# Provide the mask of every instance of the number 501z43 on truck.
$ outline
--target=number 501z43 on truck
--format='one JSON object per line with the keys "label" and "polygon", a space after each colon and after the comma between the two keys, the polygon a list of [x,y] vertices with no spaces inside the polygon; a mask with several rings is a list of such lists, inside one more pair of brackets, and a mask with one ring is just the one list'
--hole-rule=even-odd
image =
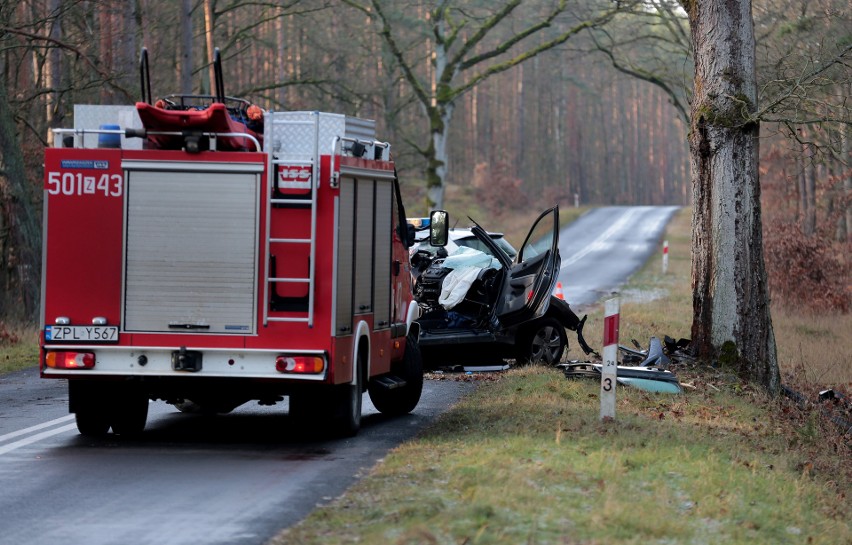
{"label": "number 501z43 on truck", "polygon": [[409,235],[389,144],[375,140],[375,122],[337,114],[314,112],[264,112],[249,103],[223,96],[219,75],[216,96],[168,96],[153,103],[145,86],[147,56],[142,52],[143,100],[134,106],[75,106],[75,128],[55,130],[57,144],[45,153],[41,376],[68,380],[70,407],[82,435],[137,434],[145,427],[149,400],[163,400],[185,411],[227,412],[252,399],[268,405],[287,398],[293,420],[339,434],[355,434],[360,427],[362,394],[367,390],[378,411],[396,415],[412,411],[420,400],[423,379],[417,327],[418,306],[412,301],[408,260]]}

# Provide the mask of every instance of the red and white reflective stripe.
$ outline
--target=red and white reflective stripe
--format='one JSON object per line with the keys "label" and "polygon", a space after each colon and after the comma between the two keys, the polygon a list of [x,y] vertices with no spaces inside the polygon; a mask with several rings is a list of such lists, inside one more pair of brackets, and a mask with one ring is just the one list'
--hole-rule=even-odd
{"label": "red and white reflective stripe", "polygon": [[[618,307],[619,303],[618,299],[613,299],[606,302],[606,314],[604,320],[604,333],[603,344],[605,349],[607,346],[616,345],[617,348],[619,336],[619,328],[620,316]],[[614,309],[612,313],[609,313],[612,309],[610,305],[614,301]]]}
{"label": "red and white reflective stripe", "polygon": [[667,273],[668,264],[669,244],[667,240],[665,240],[663,246],[663,254],[662,269],[663,275]]}
{"label": "red and white reflective stripe", "polygon": [[600,416],[601,420],[615,419],[615,393],[617,374],[617,360],[620,314],[620,301],[617,297],[605,302],[603,361],[601,372],[601,382],[600,399],[601,403]]}

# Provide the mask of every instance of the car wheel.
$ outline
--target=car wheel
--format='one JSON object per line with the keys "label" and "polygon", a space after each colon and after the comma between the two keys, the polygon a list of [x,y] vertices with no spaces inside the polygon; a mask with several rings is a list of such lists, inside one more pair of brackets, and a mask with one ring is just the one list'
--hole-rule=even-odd
{"label": "car wheel", "polygon": [[394,365],[391,370],[392,374],[405,382],[405,386],[400,386],[391,389],[375,380],[370,381],[368,389],[370,398],[377,410],[384,414],[394,416],[409,413],[416,407],[421,397],[423,384],[423,362],[418,341],[416,336],[409,334],[406,339],[406,346],[402,361]]}
{"label": "car wheel", "polygon": [[555,365],[561,360],[567,345],[567,338],[564,327],[556,320],[552,318],[544,318],[535,322],[532,326],[528,328],[522,338],[519,361],[524,364],[540,363],[547,365]]}

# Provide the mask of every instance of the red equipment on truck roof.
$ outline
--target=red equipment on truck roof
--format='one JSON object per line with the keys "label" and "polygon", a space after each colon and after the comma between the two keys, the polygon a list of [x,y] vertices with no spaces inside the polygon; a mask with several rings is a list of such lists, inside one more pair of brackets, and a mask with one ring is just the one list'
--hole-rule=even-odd
{"label": "red equipment on truck roof", "polygon": [[223,134],[220,115],[230,112],[216,94],[206,108],[216,125],[199,124],[183,131],[165,126],[162,111],[147,120],[147,112],[156,111],[145,91],[147,56],[143,51],[143,106],[75,106],[75,129],[57,129],[57,146],[45,151],[45,218],[42,311],[41,376],[68,379],[70,406],[82,434],[136,434],[145,427],[149,400],[163,400],[185,410],[227,412],[252,399],[268,405],[288,398],[292,418],[344,434],[356,433],[360,425],[362,393],[368,390],[376,409],[398,415],[413,410],[420,398],[423,377],[418,342],[418,305],[412,301],[407,247],[411,244],[389,144],[375,140],[375,122],[337,114],[314,112],[265,112],[260,135],[229,121]]}

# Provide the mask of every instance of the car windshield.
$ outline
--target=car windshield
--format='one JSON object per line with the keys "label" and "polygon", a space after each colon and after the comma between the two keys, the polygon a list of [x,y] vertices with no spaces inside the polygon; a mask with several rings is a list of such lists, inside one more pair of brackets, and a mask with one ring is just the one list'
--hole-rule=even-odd
{"label": "car windshield", "polygon": [[[454,241],[460,246],[466,246],[483,252],[489,255],[492,254],[491,250],[481,241],[475,237],[472,236],[456,240]],[[502,235],[490,235],[495,244],[508,255],[512,261],[518,253],[505,239]]]}

